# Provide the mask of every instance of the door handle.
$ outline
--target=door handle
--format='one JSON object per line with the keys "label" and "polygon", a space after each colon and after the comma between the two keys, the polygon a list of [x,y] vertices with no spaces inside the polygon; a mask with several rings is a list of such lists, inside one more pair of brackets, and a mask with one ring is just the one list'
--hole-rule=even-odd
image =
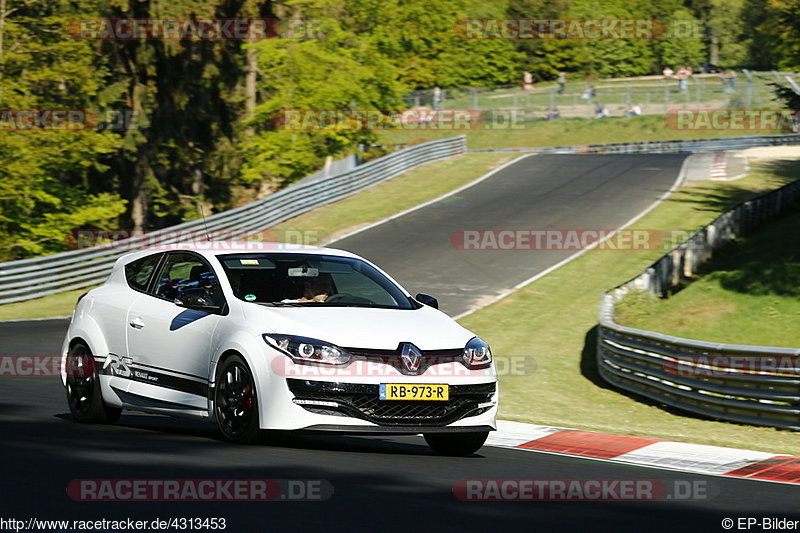
{"label": "door handle", "polygon": [[130,326],[137,330],[142,329],[145,325],[145,324],[142,319],[137,317],[138,318],[131,319],[129,323]]}

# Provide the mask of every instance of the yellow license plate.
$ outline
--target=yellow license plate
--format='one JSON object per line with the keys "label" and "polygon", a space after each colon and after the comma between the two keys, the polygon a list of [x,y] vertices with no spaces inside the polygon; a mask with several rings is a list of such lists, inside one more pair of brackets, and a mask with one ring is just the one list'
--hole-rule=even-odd
{"label": "yellow license plate", "polygon": [[449,400],[449,386],[446,384],[404,384],[392,383],[390,384],[380,384],[379,395],[379,400],[403,400],[426,401],[445,401]]}

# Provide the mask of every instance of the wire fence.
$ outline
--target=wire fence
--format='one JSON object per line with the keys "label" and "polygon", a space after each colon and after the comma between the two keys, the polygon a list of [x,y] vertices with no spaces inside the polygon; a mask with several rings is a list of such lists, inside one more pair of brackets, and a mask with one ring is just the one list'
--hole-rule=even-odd
{"label": "wire fence", "polygon": [[800,74],[791,72],[752,72],[745,69],[737,73],[735,78],[726,77],[721,73],[694,74],[682,85],[678,79],[653,76],[619,80],[581,81],[568,80],[563,86],[550,82],[534,85],[527,89],[522,86],[510,86],[487,88],[430,89],[414,91],[404,98],[405,104],[412,108],[468,109],[479,110],[487,114],[517,112],[518,116],[528,120],[543,120],[553,118],[552,111],[556,110],[559,117],[593,118],[598,114],[598,107],[607,109],[610,116],[625,116],[634,112],[645,115],[663,114],[671,110],[686,109],[763,109],[777,106],[773,85],[790,86],[792,82],[800,82]]}

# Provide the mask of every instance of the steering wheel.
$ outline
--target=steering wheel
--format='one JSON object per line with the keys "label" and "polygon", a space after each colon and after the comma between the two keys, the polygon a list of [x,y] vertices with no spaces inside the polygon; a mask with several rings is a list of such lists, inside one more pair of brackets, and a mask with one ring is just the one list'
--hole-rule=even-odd
{"label": "steering wheel", "polygon": [[368,299],[362,297],[354,296],[350,294],[346,293],[338,293],[328,297],[325,301],[325,303],[338,303],[366,304],[369,305],[374,304],[374,302]]}

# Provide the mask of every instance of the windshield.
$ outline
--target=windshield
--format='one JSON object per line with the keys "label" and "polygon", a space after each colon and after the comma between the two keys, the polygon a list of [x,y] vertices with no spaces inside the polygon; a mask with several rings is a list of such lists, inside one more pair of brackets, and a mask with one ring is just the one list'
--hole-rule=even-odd
{"label": "windshield", "polygon": [[219,257],[236,297],[245,301],[274,306],[336,306],[411,309],[415,308],[403,291],[373,267],[359,259],[325,255],[305,254],[286,254],[251,253],[224,255]]}

